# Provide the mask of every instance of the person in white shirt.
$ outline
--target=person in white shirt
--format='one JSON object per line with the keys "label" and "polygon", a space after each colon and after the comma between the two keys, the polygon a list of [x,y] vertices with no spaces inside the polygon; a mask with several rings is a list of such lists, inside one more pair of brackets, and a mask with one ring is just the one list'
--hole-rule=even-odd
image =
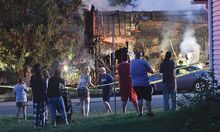
{"label": "person in white shirt", "polygon": [[[43,75],[43,79],[45,80],[46,84],[46,91],[47,91],[49,79],[50,77],[49,71],[45,69],[42,71]],[[49,111],[50,111],[48,104],[47,103],[46,110],[46,120],[48,120]]]}
{"label": "person in white shirt", "polygon": [[24,120],[27,120],[26,115],[27,103],[27,92],[26,94],[27,90],[28,90],[26,85],[20,77],[18,80],[18,83],[15,85],[13,90],[16,96],[16,105],[17,109],[16,113],[18,122],[20,122],[20,113],[22,107],[23,112]]}
{"label": "person in white shirt", "polygon": [[87,116],[89,115],[90,103],[90,95],[88,87],[90,86],[94,87],[94,86],[91,81],[91,76],[89,75],[91,70],[89,69],[91,68],[87,67],[83,70],[85,71],[80,75],[79,85],[78,83],[77,90],[80,102],[80,104],[81,112],[83,116]]}

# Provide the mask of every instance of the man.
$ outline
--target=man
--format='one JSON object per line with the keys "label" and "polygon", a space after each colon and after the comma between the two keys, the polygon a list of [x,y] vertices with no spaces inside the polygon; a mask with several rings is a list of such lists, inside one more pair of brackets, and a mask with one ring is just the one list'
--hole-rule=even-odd
{"label": "man", "polygon": [[131,67],[130,67],[132,83],[134,89],[137,94],[138,98],[138,102],[140,114],[139,116],[143,116],[143,99],[147,100],[146,101],[147,110],[148,110],[147,116],[154,116],[154,115],[151,110],[151,104],[152,96],[151,94],[152,90],[147,73],[149,73],[153,74],[153,70],[152,69],[149,65],[146,60],[142,59],[142,53],[140,52],[136,52],[135,57],[135,59],[131,61]]}
{"label": "man", "polygon": [[61,77],[61,68],[60,70],[59,68],[55,70],[55,72],[54,76],[49,79],[47,92],[48,104],[50,108],[51,122],[52,125],[55,126],[56,126],[56,112],[58,108],[61,112],[62,117],[63,121],[64,124],[68,124],[67,115],[65,108],[65,106],[63,98],[61,95],[61,90],[65,88],[65,83],[63,79]]}
{"label": "man", "polygon": [[132,86],[130,72],[130,64],[127,62],[128,58],[127,54],[123,54],[121,57],[121,59],[122,63],[120,63],[117,70],[118,70],[119,80],[120,93],[122,104],[123,113],[127,113],[126,112],[127,105],[128,97],[129,99],[133,104],[137,112],[139,112],[137,97],[137,96]]}
{"label": "man", "polygon": [[160,73],[164,74],[163,75],[163,97],[164,109],[165,111],[169,110],[169,95],[171,95],[172,103],[172,110],[176,111],[176,98],[175,81],[175,62],[171,60],[171,52],[167,51],[165,57],[164,61],[161,63],[160,68]]}
{"label": "man", "polygon": [[103,67],[101,67],[100,70],[99,82],[101,85],[105,85],[106,86],[102,86],[103,102],[105,108],[105,112],[110,113],[112,113],[112,111],[111,107],[109,103],[112,92],[112,85],[106,85],[104,84],[109,84],[113,82],[113,77],[109,74],[106,73],[106,69]]}

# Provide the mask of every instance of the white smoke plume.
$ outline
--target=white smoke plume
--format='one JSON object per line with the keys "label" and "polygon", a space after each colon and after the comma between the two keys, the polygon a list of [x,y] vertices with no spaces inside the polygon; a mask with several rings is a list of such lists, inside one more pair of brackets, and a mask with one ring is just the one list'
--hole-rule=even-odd
{"label": "white smoke plume", "polygon": [[109,47],[102,47],[101,50],[101,54],[105,56],[108,55],[110,55],[112,53],[112,49]]}
{"label": "white smoke plume", "polygon": [[107,11],[120,10],[124,10],[124,8],[120,6],[118,6],[114,7],[109,4],[108,0],[83,0],[83,3],[88,7],[86,8],[91,9],[91,6],[94,5],[96,9],[100,10],[101,11]]}
{"label": "white smoke plume", "polygon": [[95,60],[90,56],[88,56],[87,61],[87,66],[94,70],[95,70]]}
{"label": "white smoke plume", "polygon": [[195,34],[195,33],[194,29],[191,29],[187,28],[184,34],[183,40],[180,45],[180,50],[182,55],[188,58],[188,64],[193,64],[199,62],[200,56],[200,45],[198,44],[194,34]]}
{"label": "white smoke plume", "polygon": [[164,28],[162,30],[162,34],[163,38],[160,45],[159,49],[160,51],[167,50],[170,48],[171,44],[170,36],[171,36],[174,29],[174,26],[167,23],[166,27],[165,25]]}
{"label": "white smoke plume", "polygon": [[118,7],[112,7],[108,2],[108,0],[82,0],[88,5],[92,5],[92,4],[99,10],[106,11],[115,10],[132,11],[153,11],[178,10],[196,10],[205,9],[205,6],[203,5],[191,4],[191,1],[193,0],[138,0],[134,3],[138,6],[132,7],[134,6]]}
{"label": "white smoke plume", "polygon": [[196,18],[192,11],[187,11],[185,12],[183,17],[187,20],[188,20],[188,21],[191,25],[192,23],[197,21],[197,16]]}

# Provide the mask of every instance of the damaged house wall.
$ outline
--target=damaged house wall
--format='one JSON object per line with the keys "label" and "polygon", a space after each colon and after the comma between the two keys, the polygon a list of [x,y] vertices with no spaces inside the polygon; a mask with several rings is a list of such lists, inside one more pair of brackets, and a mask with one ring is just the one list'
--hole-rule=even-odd
{"label": "damaged house wall", "polygon": [[[92,19],[93,32],[91,40],[89,44],[91,44],[90,48],[92,48],[94,52],[93,54],[96,62],[96,67],[104,66],[111,70],[111,66],[109,65],[112,61],[110,57],[112,52],[111,48],[112,44],[112,31],[113,19],[115,24],[115,37],[114,35],[115,42],[116,58],[118,62],[120,57],[120,52],[128,51],[128,54],[132,56],[132,52],[136,50],[141,50],[154,68],[156,71],[158,65],[161,61],[161,56],[163,53],[163,51],[170,50],[174,52],[179,56],[181,53],[180,45],[184,38],[184,34],[186,31],[186,29],[193,29],[193,36],[202,51],[199,54],[200,58],[199,61],[203,61],[204,64],[208,59],[208,51],[207,44],[208,40],[207,36],[208,32],[207,24],[208,18],[206,11],[172,11],[166,12],[162,11],[144,12],[146,11],[139,12],[135,11],[131,12],[115,11],[99,11],[92,8],[93,12],[93,21]],[[135,45],[136,42],[141,42],[143,45]],[[171,44],[172,42],[173,50],[171,48]],[[119,50],[124,48],[128,50]]]}

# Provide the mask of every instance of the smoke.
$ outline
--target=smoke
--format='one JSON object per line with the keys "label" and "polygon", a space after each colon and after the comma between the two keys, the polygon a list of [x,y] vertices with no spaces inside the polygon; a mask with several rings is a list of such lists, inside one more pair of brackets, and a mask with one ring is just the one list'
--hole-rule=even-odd
{"label": "smoke", "polygon": [[88,56],[87,60],[87,64],[86,65],[92,69],[95,70],[95,60],[90,56]]}
{"label": "smoke", "polygon": [[183,14],[183,18],[185,18],[190,24],[195,23],[199,22],[198,21],[198,18],[196,17],[195,16],[192,11],[187,11]]}
{"label": "smoke", "polygon": [[104,47],[104,45],[101,49],[101,54],[105,56],[108,55],[110,55],[112,53],[112,49],[109,47]]}
{"label": "smoke", "polygon": [[187,57],[188,61],[187,60],[188,64],[193,64],[199,62],[200,54],[200,46],[197,42],[194,33],[195,35],[195,33],[194,29],[191,29],[187,28],[184,34],[183,40],[181,44],[180,45],[180,50],[182,55],[186,57]]}
{"label": "smoke", "polygon": [[163,38],[160,45],[159,49],[160,51],[167,50],[168,50],[171,44],[170,36],[172,36],[172,33],[174,29],[174,25],[173,25],[166,23],[168,25],[164,26],[164,28],[162,30],[162,34]]}
{"label": "smoke", "polygon": [[110,5],[111,4],[107,1],[109,0],[83,0],[83,3],[88,7],[86,8],[91,9],[91,5],[94,5],[96,9],[100,10],[101,11],[107,11],[120,10],[124,10],[124,7],[120,6],[114,6],[114,7]]}
{"label": "smoke", "polygon": [[112,7],[108,2],[108,0],[83,0],[85,4],[86,2],[88,6],[92,4],[99,10],[107,11],[114,10],[133,11],[153,11],[178,10],[196,10],[205,9],[205,5],[197,5],[193,4],[192,6],[191,1],[193,0],[138,0],[134,1],[134,4],[138,6],[124,6],[126,7],[120,6]]}
{"label": "smoke", "polygon": [[198,10],[206,7],[203,6],[205,5],[192,5],[191,2],[193,0],[138,0],[137,3],[138,6],[134,8],[130,7],[127,8],[127,10],[134,11],[132,10],[139,11],[157,11],[159,10],[161,11],[168,10],[166,11],[171,10]]}

